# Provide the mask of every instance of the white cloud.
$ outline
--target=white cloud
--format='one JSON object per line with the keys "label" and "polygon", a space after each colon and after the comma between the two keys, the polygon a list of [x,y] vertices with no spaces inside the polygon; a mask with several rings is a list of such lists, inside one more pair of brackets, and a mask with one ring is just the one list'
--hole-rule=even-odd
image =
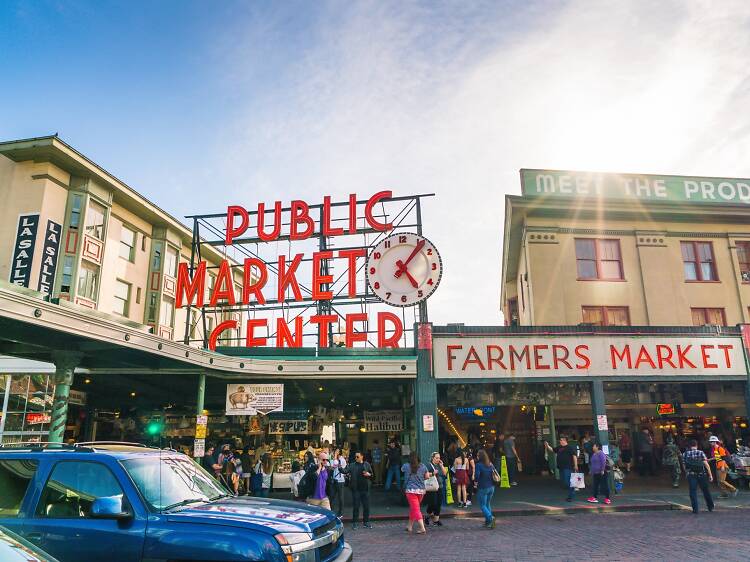
{"label": "white cloud", "polygon": [[[252,53],[274,53],[269,43],[283,50],[285,17],[243,22],[247,40],[239,45],[221,45],[227,68],[227,88],[237,88],[238,117],[214,148],[232,191],[220,197],[250,205],[257,201],[303,197],[314,201],[326,194],[370,193],[387,186],[396,193],[437,192],[425,210],[425,232],[441,250],[446,268],[442,285],[429,304],[431,321],[498,324],[500,260],[504,194],[519,192],[518,168],[528,167],[750,176],[750,81],[748,72],[750,5],[746,2],[619,2],[575,1],[564,4],[540,4],[514,11],[493,3],[456,13],[456,5],[363,3],[331,5],[317,16],[306,40],[288,49],[277,76],[272,79]],[[246,76],[265,77],[268,83],[247,82]]]}

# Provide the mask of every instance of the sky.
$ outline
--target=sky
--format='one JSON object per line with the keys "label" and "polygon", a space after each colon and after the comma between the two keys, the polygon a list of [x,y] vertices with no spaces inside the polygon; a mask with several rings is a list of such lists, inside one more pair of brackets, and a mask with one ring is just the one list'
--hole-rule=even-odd
{"label": "sky", "polygon": [[573,0],[567,1],[295,2],[136,2],[2,1],[0,7],[0,140],[59,134],[61,138],[175,216],[224,211],[227,203],[253,207],[260,201],[303,199],[315,203],[327,194],[340,198],[354,192],[364,196],[389,188],[396,194],[435,193],[423,210],[424,232],[440,250],[444,266],[443,281],[428,305],[434,323],[501,324],[499,301],[504,195],[520,193],[519,168],[539,168],[739,177],[750,177],[750,1],[641,1]]}

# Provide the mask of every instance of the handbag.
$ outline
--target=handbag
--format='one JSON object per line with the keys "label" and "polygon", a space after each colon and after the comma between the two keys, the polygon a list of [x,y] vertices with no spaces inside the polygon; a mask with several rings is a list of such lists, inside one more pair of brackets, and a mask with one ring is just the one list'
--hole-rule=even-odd
{"label": "handbag", "polygon": [[428,492],[435,492],[439,490],[439,483],[437,477],[434,475],[424,481],[425,490]]}
{"label": "handbag", "polygon": [[500,483],[501,479],[500,475],[494,466],[492,468],[492,479],[494,483]]}
{"label": "handbag", "polygon": [[571,474],[570,481],[570,487],[576,489],[585,489],[584,473],[575,472]]}

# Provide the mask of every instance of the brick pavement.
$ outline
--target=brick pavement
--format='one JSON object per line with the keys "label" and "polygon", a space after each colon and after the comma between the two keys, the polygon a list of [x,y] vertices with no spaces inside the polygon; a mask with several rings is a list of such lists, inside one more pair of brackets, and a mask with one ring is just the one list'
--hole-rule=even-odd
{"label": "brick pavement", "polygon": [[441,528],[428,528],[427,535],[407,535],[404,521],[388,521],[376,522],[373,529],[352,530],[347,523],[346,539],[354,548],[354,558],[357,562],[440,561],[450,562],[509,561],[574,561],[585,560],[628,561],[745,561],[750,560],[750,509],[719,507],[713,514],[702,512],[697,516],[688,511],[630,512],[599,514],[554,515],[498,518],[496,530],[485,530],[480,519],[448,519]]}

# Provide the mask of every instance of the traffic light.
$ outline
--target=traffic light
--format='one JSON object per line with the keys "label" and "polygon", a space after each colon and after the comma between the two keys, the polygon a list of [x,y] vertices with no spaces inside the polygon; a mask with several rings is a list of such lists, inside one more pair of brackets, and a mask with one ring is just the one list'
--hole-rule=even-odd
{"label": "traffic light", "polygon": [[161,416],[155,416],[149,420],[145,427],[145,432],[147,436],[153,439],[160,437],[163,431],[164,425]]}

